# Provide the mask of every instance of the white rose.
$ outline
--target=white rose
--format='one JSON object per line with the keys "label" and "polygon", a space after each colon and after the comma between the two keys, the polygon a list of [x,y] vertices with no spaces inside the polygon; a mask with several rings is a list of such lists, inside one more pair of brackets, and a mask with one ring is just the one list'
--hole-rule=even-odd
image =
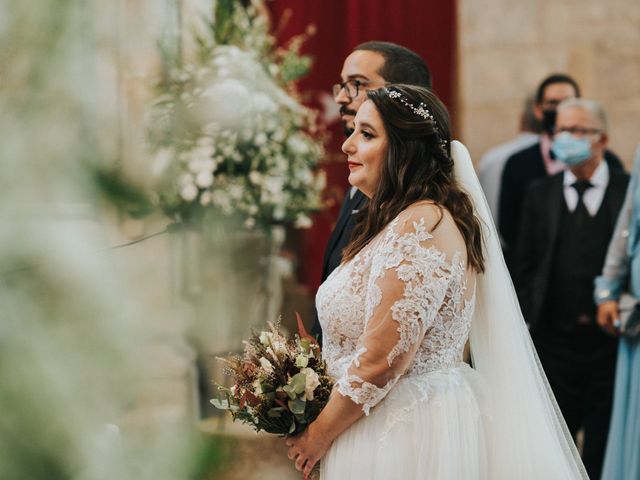
{"label": "white rose", "polygon": [[281,355],[286,354],[288,353],[288,349],[286,344],[280,341],[275,341],[272,346],[276,354]]}
{"label": "white rose", "polygon": [[213,181],[213,176],[211,172],[205,170],[203,171],[202,171],[196,176],[195,183],[198,187],[203,188],[207,188],[212,185]]}
{"label": "white rose", "polygon": [[189,202],[194,200],[198,195],[198,188],[193,184],[188,184],[184,186],[180,192],[180,196],[186,201]]}
{"label": "white rose", "polygon": [[261,366],[266,373],[273,373],[273,366],[269,360],[261,356],[260,361]]}
{"label": "white rose", "polygon": [[305,387],[305,392],[304,396],[305,400],[314,400],[314,391],[320,384],[319,376],[315,371],[310,368],[304,368],[299,372],[304,374],[306,378]]}

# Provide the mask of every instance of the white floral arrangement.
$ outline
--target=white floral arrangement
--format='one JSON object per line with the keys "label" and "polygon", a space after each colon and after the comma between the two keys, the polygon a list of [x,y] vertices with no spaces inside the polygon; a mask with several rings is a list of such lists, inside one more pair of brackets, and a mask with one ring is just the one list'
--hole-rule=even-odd
{"label": "white floral arrangement", "polygon": [[[293,43],[289,50],[275,50],[275,41],[268,31],[268,20],[253,4],[246,8],[238,3],[227,3],[227,10],[216,12],[221,21],[210,25],[207,34],[194,34],[199,50],[191,61],[168,68],[158,87],[159,93],[155,99],[150,132],[151,145],[154,151],[153,172],[158,181],[157,202],[168,215],[179,221],[191,222],[210,209],[239,218],[246,228],[270,229],[273,225],[290,224],[302,228],[311,226],[310,214],[320,209],[325,180],[318,170],[318,164],[324,152],[316,127],[315,114],[296,100],[293,81],[308,69],[308,59],[298,55],[299,41]],[[219,32],[225,30],[226,39]]]}

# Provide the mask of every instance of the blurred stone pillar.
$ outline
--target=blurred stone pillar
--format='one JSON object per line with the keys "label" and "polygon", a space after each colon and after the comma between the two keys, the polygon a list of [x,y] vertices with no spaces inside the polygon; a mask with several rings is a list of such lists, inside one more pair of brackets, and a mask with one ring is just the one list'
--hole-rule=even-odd
{"label": "blurred stone pillar", "polygon": [[218,357],[242,352],[242,343],[250,334],[252,329],[262,329],[268,321],[276,321],[282,304],[281,276],[278,270],[276,257],[284,240],[284,232],[278,228],[270,235],[260,231],[235,230],[226,227],[223,220],[210,218],[204,224],[201,230],[184,230],[172,236],[172,270],[174,301],[182,305],[188,313],[189,337],[198,352],[198,366],[200,370],[200,391],[203,416],[219,413],[208,402],[215,395],[213,382],[226,383]]}
{"label": "blurred stone pillar", "polygon": [[[200,415],[196,350],[187,337],[189,314],[183,303],[175,301],[173,293],[174,251],[171,237],[164,235],[117,251],[117,260],[137,279],[130,294],[154,312],[154,317],[144,319],[145,329],[150,341],[139,354],[147,376],[140,379],[137,396],[127,417],[129,423],[137,425],[151,425],[169,422],[182,422],[193,427]],[[111,110],[115,110],[117,142],[112,146],[119,171],[145,188],[151,185],[151,167],[146,138],[146,115],[152,93],[150,86],[161,67],[158,45],[166,49],[180,49],[184,18],[183,10],[190,0],[117,0],[116,14],[108,16],[114,37],[112,70],[102,72],[113,82],[102,100]],[[169,220],[160,216],[138,220],[122,215],[115,223],[119,226],[112,236],[111,244],[118,244],[162,230]]]}

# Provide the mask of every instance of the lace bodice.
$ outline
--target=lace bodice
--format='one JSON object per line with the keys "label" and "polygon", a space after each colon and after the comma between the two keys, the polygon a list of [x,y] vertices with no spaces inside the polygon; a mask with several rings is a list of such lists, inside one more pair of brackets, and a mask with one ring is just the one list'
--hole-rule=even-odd
{"label": "lace bodice", "polygon": [[440,210],[431,203],[413,205],[404,211],[351,260],[339,266],[319,288],[316,300],[319,317],[323,332],[323,354],[338,391],[362,406],[365,414],[384,397],[401,376],[421,374],[458,365],[462,358],[474,307],[475,274],[466,268],[466,251],[464,242],[450,214],[446,210],[440,222]]}

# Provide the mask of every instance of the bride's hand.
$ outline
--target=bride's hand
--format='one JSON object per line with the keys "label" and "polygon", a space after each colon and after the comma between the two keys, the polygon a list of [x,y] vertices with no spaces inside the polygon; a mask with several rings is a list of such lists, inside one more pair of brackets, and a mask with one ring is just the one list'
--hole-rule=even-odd
{"label": "bride's hand", "polygon": [[307,478],[316,463],[325,455],[331,444],[326,435],[322,434],[317,427],[314,422],[302,433],[293,437],[288,438],[285,443],[289,447],[288,458],[295,461],[295,465],[296,469],[303,472],[305,478]]}

